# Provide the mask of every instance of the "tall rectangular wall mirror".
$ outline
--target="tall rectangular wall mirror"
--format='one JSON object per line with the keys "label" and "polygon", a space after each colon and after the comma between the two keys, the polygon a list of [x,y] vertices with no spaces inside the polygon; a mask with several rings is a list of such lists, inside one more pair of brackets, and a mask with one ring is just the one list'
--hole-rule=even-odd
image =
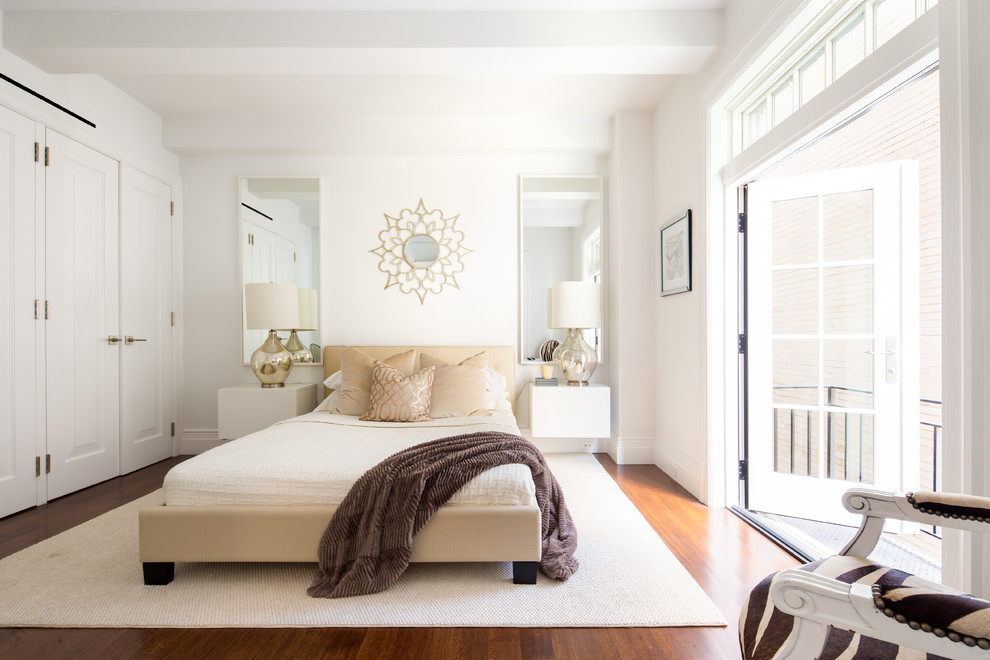
{"label": "tall rectangular wall mirror", "polygon": [[[290,283],[316,293],[301,296],[301,306],[306,308],[304,316],[313,320],[300,322],[308,328],[296,330],[298,337],[313,363],[321,363],[319,319],[319,270],[321,187],[318,177],[240,177],[239,182],[239,206],[242,318],[242,361],[250,364],[251,355],[262,343],[267,335],[267,330],[248,330],[244,310],[244,284],[259,282]],[[279,337],[286,342],[292,329],[279,329]]]}
{"label": "tall rectangular wall mirror", "polygon": [[[549,362],[549,348],[564,338],[566,330],[549,328],[547,292],[555,282],[584,280],[604,283],[604,180],[600,175],[520,176],[519,194],[520,250],[520,360],[522,364],[541,364]],[[598,351],[599,361],[603,360],[603,328],[585,330],[585,340]],[[603,309],[602,319],[608,318]]]}

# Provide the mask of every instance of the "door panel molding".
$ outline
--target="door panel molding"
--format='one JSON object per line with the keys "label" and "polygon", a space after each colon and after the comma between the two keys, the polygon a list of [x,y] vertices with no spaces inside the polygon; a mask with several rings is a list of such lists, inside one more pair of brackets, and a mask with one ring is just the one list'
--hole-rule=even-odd
{"label": "door panel molding", "polygon": [[124,341],[121,351],[121,422],[120,473],[124,474],[174,455],[171,426],[174,420],[173,407],[172,359],[173,349],[171,319],[172,308],[171,187],[127,165],[121,164],[120,262],[121,266],[121,337],[135,337],[135,342]]}

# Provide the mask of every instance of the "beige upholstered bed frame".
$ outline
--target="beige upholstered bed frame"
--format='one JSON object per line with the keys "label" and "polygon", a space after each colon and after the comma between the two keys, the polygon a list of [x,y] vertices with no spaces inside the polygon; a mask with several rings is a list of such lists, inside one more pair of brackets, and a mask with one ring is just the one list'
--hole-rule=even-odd
{"label": "beige upholstered bed frame", "polygon": [[[139,511],[140,560],[143,564],[145,584],[167,584],[173,579],[175,562],[316,562],[319,541],[335,509],[331,506],[163,506]],[[541,524],[539,507],[533,506],[483,506],[443,507],[414,538],[411,562],[430,562],[513,561],[514,582],[534,584],[541,551]],[[505,376],[510,400],[514,401],[514,349],[510,347],[464,346],[424,346],[415,348],[453,364],[486,349],[489,354],[489,365]],[[325,375],[330,375],[340,368],[340,346],[329,346],[324,349]],[[375,358],[384,358],[412,347],[407,346],[357,346]]]}

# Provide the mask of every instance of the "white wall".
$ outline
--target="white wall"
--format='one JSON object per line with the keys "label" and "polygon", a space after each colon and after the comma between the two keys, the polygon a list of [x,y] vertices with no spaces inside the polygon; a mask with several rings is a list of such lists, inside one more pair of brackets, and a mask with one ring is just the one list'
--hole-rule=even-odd
{"label": "white wall", "polygon": [[607,383],[612,387],[612,437],[608,452],[619,463],[647,463],[652,461],[655,442],[656,374],[654,368],[656,351],[655,332],[655,305],[657,290],[654,285],[657,252],[653,237],[654,201],[651,193],[654,183],[653,123],[649,112],[621,111],[613,119],[612,151],[609,159],[607,250],[605,292],[609,323],[605,337],[607,374]]}
{"label": "white wall", "polygon": [[[324,344],[518,344],[518,198],[518,174],[598,174],[599,161],[589,156],[480,156],[331,158],[247,156],[192,156],[182,158],[185,203],[184,218],[185,338],[184,447],[192,452],[216,439],[216,391],[220,387],[253,381],[253,373],[240,363],[240,284],[238,254],[237,176],[319,176],[323,178],[321,298],[321,329]],[[463,245],[473,251],[464,257],[465,271],[457,276],[458,289],[446,286],[440,295],[428,294],[423,305],[415,295],[401,293],[396,286],[385,291],[386,275],[378,269],[379,256],[370,252],[379,245],[378,233],[386,228],[385,213],[395,216],[405,208],[415,208],[422,197],[427,209],[442,209],[446,218],[458,214],[457,228],[464,232]],[[322,367],[296,367],[289,380],[322,381]],[[536,367],[517,367],[517,383],[536,375]]]}
{"label": "white wall", "polygon": [[[709,436],[707,401],[710,387],[721,387],[721,383],[708,383],[708,226],[713,214],[706,201],[707,155],[709,150],[706,105],[723,86],[746,68],[751,57],[803,2],[799,0],[735,0],[725,9],[725,45],[716,59],[699,75],[681,78],[669,91],[653,114],[653,143],[656,172],[653,189],[655,209],[653,232],[658,251],[660,227],[688,209],[692,210],[692,292],[657,299],[655,310],[656,378],[656,464],[702,501],[708,502]],[[654,289],[659,290],[659,270],[654,268]]]}

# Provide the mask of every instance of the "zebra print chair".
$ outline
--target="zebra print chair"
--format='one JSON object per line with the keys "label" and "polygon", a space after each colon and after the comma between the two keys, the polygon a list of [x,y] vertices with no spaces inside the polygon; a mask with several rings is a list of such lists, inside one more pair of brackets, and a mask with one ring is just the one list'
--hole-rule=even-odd
{"label": "zebra print chair", "polygon": [[742,610],[739,624],[741,649],[744,660],[885,659],[990,658],[990,602],[866,560],[878,541],[887,517],[986,533],[990,533],[990,498],[935,493],[893,494],[853,488],[844,495],[843,504],[847,510],[864,515],[860,529],[839,555],[770,575],[754,588]]}

